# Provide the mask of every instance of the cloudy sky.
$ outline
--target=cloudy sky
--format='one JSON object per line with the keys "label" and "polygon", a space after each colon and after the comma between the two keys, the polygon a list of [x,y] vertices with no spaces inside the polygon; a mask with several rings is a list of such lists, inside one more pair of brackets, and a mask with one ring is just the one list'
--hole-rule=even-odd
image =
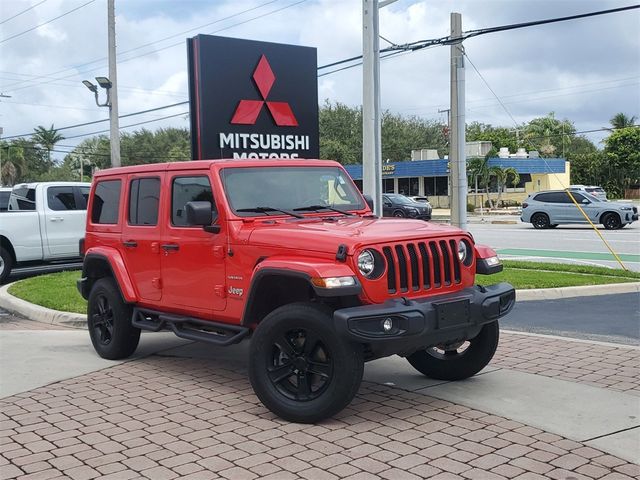
{"label": "cloudy sky", "polygon": [[[573,120],[578,131],[601,129],[616,112],[640,115],[640,9],[620,13],[481,36],[465,41],[466,54],[504,105],[504,109],[475,70],[467,63],[467,120],[509,126],[555,111],[557,117]],[[201,33],[317,47],[319,66],[362,53],[362,5],[360,0],[116,0],[119,100],[121,115],[188,100],[186,38]],[[0,124],[6,137],[28,133],[39,125],[62,127],[107,118],[107,111],[96,107],[91,93],[80,82],[107,74],[107,0],[1,0],[0,5],[0,93],[11,97],[0,99]],[[448,35],[451,11],[462,13],[463,31],[608,9],[637,3],[629,0],[399,0],[380,11],[381,47]],[[415,115],[428,119],[447,120],[438,110],[449,108],[449,47],[435,47],[385,60],[381,63],[382,107],[405,115]],[[320,103],[326,99],[354,106],[362,103],[362,71],[360,66],[318,78]],[[120,120],[121,127],[151,120],[145,128],[172,126],[189,127],[186,118],[187,104]],[[60,144],[72,146],[94,131],[108,130],[108,122],[60,131],[68,138]],[[598,143],[605,134],[600,131],[586,135]]]}

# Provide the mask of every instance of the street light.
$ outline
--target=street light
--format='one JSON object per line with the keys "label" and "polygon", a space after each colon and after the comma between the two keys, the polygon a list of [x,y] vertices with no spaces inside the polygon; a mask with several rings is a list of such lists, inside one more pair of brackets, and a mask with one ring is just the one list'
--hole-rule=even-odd
{"label": "street light", "polygon": [[90,91],[94,93],[96,105],[100,107],[107,107],[111,108],[111,90],[112,84],[108,78],[104,77],[96,77],[95,79],[100,86],[106,90],[107,96],[105,103],[100,103],[98,99],[98,87],[89,80],[83,80],[82,82]]}

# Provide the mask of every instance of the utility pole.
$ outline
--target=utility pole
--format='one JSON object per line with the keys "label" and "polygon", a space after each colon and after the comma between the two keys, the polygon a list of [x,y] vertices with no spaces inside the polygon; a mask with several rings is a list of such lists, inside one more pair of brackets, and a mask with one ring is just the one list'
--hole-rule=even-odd
{"label": "utility pole", "polygon": [[451,13],[451,37],[454,41],[451,46],[451,119],[450,142],[450,176],[452,188],[451,203],[451,223],[463,230],[467,230],[467,219],[466,202],[468,189],[466,172],[465,131],[465,76],[462,40],[462,30],[461,13]]}
{"label": "utility pole", "polygon": [[114,0],[108,0],[108,51],[109,73],[109,78],[111,82],[109,111],[110,123],[111,167],[117,167],[121,166],[120,153],[120,142],[119,131],[118,108],[117,81],[116,49],[115,34],[115,11]]}
{"label": "utility pole", "polygon": [[363,161],[363,193],[371,196],[373,200],[373,214],[382,216],[382,180],[381,147],[380,86],[379,57],[379,9],[378,0],[363,0]]}

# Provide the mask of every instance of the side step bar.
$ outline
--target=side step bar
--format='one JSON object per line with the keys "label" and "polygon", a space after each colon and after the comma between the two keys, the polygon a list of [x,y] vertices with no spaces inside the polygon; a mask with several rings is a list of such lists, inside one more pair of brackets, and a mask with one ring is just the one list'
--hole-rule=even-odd
{"label": "side step bar", "polygon": [[246,327],[182,316],[146,309],[134,308],[132,318],[132,325],[141,329],[156,332],[163,330],[172,330],[176,336],[190,340],[207,342],[220,346],[228,346],[239,342],[250,333],[250,329]]}

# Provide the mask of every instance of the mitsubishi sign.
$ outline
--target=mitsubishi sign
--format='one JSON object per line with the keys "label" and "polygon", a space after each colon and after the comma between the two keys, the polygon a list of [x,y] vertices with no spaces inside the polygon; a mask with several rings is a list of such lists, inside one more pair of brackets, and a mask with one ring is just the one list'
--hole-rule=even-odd
{"label": "mitsubishi sign", "polygon": [[253,41],[205,35],[200,35],[188,40],[192,159],[238,158],[319,158],[318,100],[317,95],[317,56],[315,48]]}

